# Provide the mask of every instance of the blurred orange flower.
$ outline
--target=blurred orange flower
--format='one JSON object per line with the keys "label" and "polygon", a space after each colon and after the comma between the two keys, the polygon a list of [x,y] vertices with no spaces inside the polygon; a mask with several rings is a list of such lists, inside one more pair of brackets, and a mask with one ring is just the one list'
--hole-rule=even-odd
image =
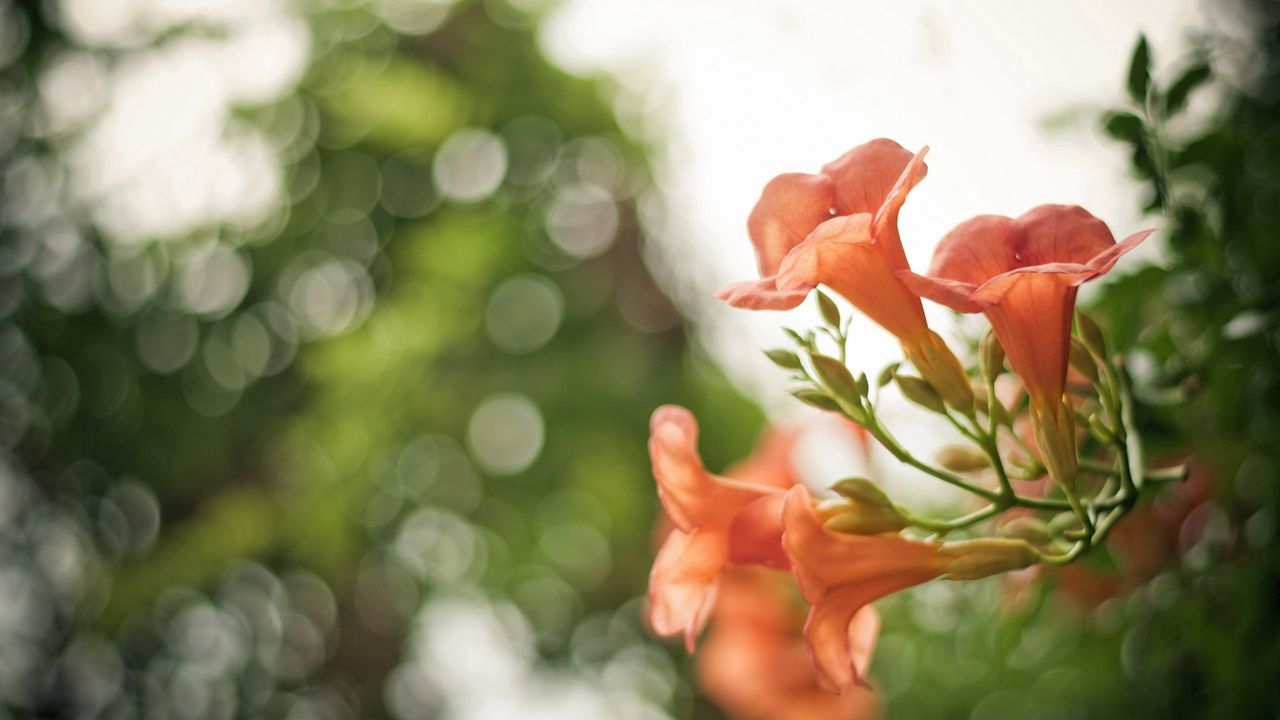
{"label": "blurred orange flower", "polygon": [[650,626],[660,635],[673,635],[683,632],[690,651],[714,604],[720,573],[729,563],[746,563],[786,569],[789,563],[781,548],[781,506],[783,490],[796,482],[790,462],[790,437],[768,434],[754,457],[729,471],[733,477],[718,476],[706,471],[697,450],[698,425],[690,412],[683,408],[669,405],[658,408],[652,416],[649,449],[659,496],[666,514],[674,526],[662,544],[651,571],[649,589]]}
{"label": "blurred orange flower", "polygon": [[[701,689],[731,717],[746,720],[863,720],[878,716],[880,702],[873,690],[855,686],[838,695],[819,688],[804,637],[800,633],[803,616],[788,575],[762,568],[735,567],[725,572],[710,628],[696,664]],[[878,616],[869,605],[857,614],[852,624],[858,666],[867,665],[878,629]]]}
{"label": "blurred orange flower", "polygon": [[718,296],[738,308],[782,310],[795,307],[819,284],[826,284],[907,345],[923,344],[927,328],[920,300],[906,288],[894,273],[908,269],[897,226],[898,215],[908,193],[928,172],[923,160],[927,148],[914,155],[889,139],[876,139],[854,148],[823,168],[819,174],[787,173],[770,180],[748,219],[749,234],[756,250],[761,279],[733,284],[723,289]]}
{"label": "blurred orange flower", "polygon": [[882,597],[941,576],[948,562],[939,552],[941,546],[888,535],[851,535],[826,530],[815,513],[809,493],[800,485],[787,492],[783,512],[783,545],[791,561],[792,569],[804,598],[812,604],[804,629],[817,667],[819,682],[826,689],[837,692],[862,684],[869,652],[865,633],[860,633],[855,619],[868,604]]}

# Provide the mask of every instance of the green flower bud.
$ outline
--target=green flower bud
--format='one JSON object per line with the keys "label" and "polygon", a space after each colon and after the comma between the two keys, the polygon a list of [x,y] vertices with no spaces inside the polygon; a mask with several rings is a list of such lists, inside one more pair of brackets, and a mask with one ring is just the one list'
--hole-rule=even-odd
{"label": "green flower bud", "polygon": [[1079,340],[1072,338],[1070,343],[1069,356],[1070,366],[1094,384],[1098,383],[1099,376],[1096,363],[1084,345]]}
{"label": "green flower bud", "polygon": [[973,540],[943,544],[938,551],[944,560],[944,574],[948,580],[976,580],[996,574],[1028,567],[1039,560],[1039,553],[1025,541],[1013,539],[982,538]]}
{"label": "green flower bud", "polygon": [[964,473],[974,472],[991,467],[990,460],[986,453],[975,447],[968,445],[949,445],[940,449],[936,455],[937,462],[944,467],[955,472]]}
{"label": "green flower bud", "polygon": [[868,507],[889,507],[893,504],[878,484],[866,478],[856,476],[843,479],[834,484],[832,488],[835,492],[850,501]]}
{"label": "green flower bud", "polygon": [[979,362],[983,377],[990,380],[1002,373],[1005,359],[1004,351],[993,331],[988,331],[981,342]]}
{"label": "green flower bud", "polygon": [[1035,545],[1044,545],[1052,541],[1054,535],[1050,530],[1048,525],[1038,518],[1024,516],[1013,519],[1005,523],[998,528],[999,534],[1005,537],[1024,540]]}
{"label": "green flower bud", "polygon": [[845,509],[832,515],[823,522],[823,527],[834,532],[863,535],[876,535],[900,531],[908,525],[892,507],[869,507],[861,505],[850,505]]}
{"label": "green flower bud", "polygon": [[936,389],[922,378],[906,375],[895,375],[895,379],[904,397],[910,401],[925,408],[938,413],[943,413],[945,409],[944,401]]}
{"label": "green flower bud", "polygon": [[1107,356],[1105,339],[1102,330],[1091,318],[1082,312],[1076,311],[1076,322],[1078,334],[1085,347],[1099,357],[1105,358]]}

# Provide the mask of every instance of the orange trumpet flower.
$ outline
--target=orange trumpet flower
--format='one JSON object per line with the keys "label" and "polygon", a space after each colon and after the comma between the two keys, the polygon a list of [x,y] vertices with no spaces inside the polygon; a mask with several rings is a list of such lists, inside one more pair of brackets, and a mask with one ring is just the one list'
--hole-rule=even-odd
{"label": "orange trumpet flower", "polygon": [[[743,720],[864,720],[878,716],[880,702],[874,691],[857,686],[837,695],[820,688],[801,630],[803,611],[787,574],[762,568],[739,567],[726,570],[710,627],[696,664],[701,689],[731,717]],[[875,610],[869,606],[857,614],[851,626],[856,665],[867,665],[880,626]]]}
{"label": "orange trumpet flower", "polygon": [[1123,255],[1144,240],[1153,230],[1138,232],[1117,243],[1104,222],[1077,206],[1046,205],[1035,208],[1016,219],[993,215],[973,217],[948,233],[938,245],[927,277],[904,270],[898,274],[913,292],[963,313],[984,312],[1030,396],[1046,462],[1056,481],[1067,482],[1075,473],[1075,451],[1070,408],[1063,405],[1073,311],[1078,285],[1107,273]]}
{"label": "orange trumpet flower", "polygon": [[866,654],[858,648],[857,617],[871,601],[942,576],[950,580],[973,580],[1029,566],[1038,560],[1038,553],[1024,541],[987,538],[943,544],[911,540],[893,535],[856,535],[830,531],[823,526],[803,485],[788,490],[783,507],[783,544],[803,597],[812,604],[804,629],[823,688],[838,692],[863,683]]}
{"label": "orange trumpet flower", "polygon": [[785,569],[789,564],[781,548],[781,505],[784,489],[796,483],[790,462],[790,438],[767,435],[755,457],[730,470],[731,478],[708,473],[697,452],[697,424],[689,410],[675,406],[662,406],[652,416],[649,449],[660,500],[674,527],[664,540],[652,567],[649,588],[650,626],[660,635],[684,633],[686,646],[692,652],[694,643],[714,604],[720,573],[730,563],[758,564]]}
{"label": "orange trumpet flower", "polygon": [[894,273],[908,268],[897,227],[898,214],[909,192],[928,172],[923,160],[926,150],[914,155],[889,139],[876,139],[852,149],[837,160],[824,166],[819,174],[790,173],[777,176],[768,183],[748,219],[749,234],[756,250],[761,279],[729,285],[718,295],[736,307],[752,309],[789,309],[798,305],[819,282],[829,286],[906,344],[921,344],[927,327],[919,298],[908,291]]}
{"label": "orange trumpet flower", "polygon": [[864,683],[868,654],[855,646],[853,629],[855,616],[872,602],[887,595],[934,579],[944,572],[947,560],[939,553],[940,544],[913,541],[891,535],[853,535],[833,532],[824,528],[815,512],[808,492],[800,485],[787,492],[783,512],[783,543],[802,594],[812,605],[804,629],[818,673],[819,682],[827,690],[839,692]]}

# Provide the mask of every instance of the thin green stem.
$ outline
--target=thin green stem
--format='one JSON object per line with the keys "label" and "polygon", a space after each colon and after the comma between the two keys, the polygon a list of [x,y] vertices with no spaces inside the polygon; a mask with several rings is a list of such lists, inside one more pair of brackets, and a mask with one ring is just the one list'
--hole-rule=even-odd
{"label": "thin green stem", "polygon": [[916,515],[902,507],[896,507],[899,514],[911,525],[923,529],[943,534],[968,527],[997,514],[1002,510],[994,504],[989,504],[978,510],[950,520],[936,520]]}
{"label": "thin green stem", "polygon": [[997,501],[1000,497],[997,492],[971,484],[956,474],[920,461],[898,443],[896,439],[879,423],[878,419],[866,408],[862,408],[867,414],[867,421],[864,427],[874,437],[898,460],[921,471],[991,502]]}

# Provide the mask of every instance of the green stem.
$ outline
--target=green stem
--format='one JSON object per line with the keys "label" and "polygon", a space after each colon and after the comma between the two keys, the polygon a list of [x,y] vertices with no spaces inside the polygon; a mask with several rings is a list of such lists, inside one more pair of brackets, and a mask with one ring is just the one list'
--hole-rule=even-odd
{"label": "green stem", "polygon": [[884,446],[898,460],[921,471],[991,502],[995,502],[1000,499],[999,493],[972,484],[955,474],[920,461],[904,448],[897,441],[879,422],[870,408],[862,408],[867,414],[867,421],[864,428]]}
{"label": "green stem", "polygon": [[942,534],[965,528],[998,514],[1001,510],[994,504],[989,504],[978,510],[950,520],[936,520],[919,516],[912,513],[904,508],[894,506],[900,516],[910,524],[916,527]]}

